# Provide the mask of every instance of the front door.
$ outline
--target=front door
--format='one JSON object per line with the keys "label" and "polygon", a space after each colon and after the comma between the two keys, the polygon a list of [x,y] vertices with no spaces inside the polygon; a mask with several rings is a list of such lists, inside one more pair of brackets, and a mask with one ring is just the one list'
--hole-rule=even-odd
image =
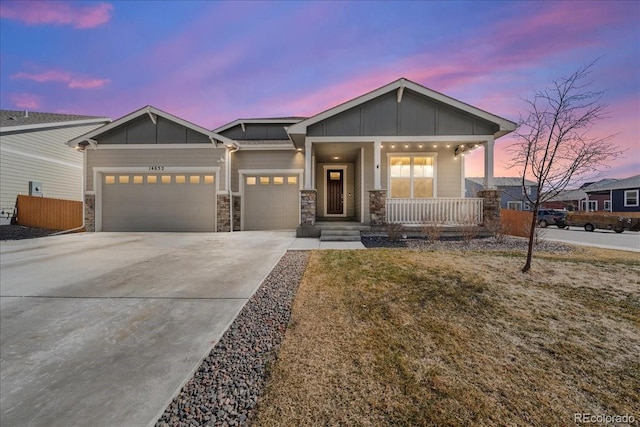
{"label": "front door", "polygon": [[326,191],[327,215],[340,215],[344,214],[344,195],[343,191],[344,185],[344,170],[340,169],[326,169],[327,176],[326,177],[327,187]]}

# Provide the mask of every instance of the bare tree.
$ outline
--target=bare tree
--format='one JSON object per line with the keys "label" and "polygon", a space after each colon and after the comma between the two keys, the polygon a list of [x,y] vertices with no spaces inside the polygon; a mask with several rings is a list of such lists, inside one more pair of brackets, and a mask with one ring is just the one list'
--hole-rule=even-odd
{"label": "bare tree", "polygon": [[537,191],[533,194],[524,193],[533,207],[533,215],[529,235],[527,259],[521,272],[528,272],[531,267],[538,209],[542,203],[556,196],[570,184],[580,182],[606,168],[606,162],[614,159],[623,153],[619,147],[612,143],[613,135],[602,137],[590,137],[589,134],[595,124],[608,115],[607,104],[602,102],[603,93],[589,90],[591,83],[588,79],[595,61],[590,64],[582,67],[568,77],[557,80],[549,87],[541,91],[534,92],[533,98],[526,100],[526,116],[521,114],[518,128],[515,134],[517,140],[509,148],[512,154],[512,167],[521,167],[522,186],[525,191],[525,177],[534,178]]}

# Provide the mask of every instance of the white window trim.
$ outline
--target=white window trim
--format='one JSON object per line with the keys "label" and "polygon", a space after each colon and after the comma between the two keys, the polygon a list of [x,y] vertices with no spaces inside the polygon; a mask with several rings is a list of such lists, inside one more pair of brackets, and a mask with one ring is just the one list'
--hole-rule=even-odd
{"label": "white window trim", "polygon": [[[391,167],[390,163],[392,157],[433,157],[433,198],[437,198],[437,160],[438,152],[427,151],[429,152],[417,152],[387,153],[387,180],[388,198],[392,199],[391,194]],[[411,176],[412,181],[414,176]],[[464,172],[464,167],[462,169]]]}
{"label": "white window trim", "polygon": [[[347,217],[347,200],[345,200],[347,194],[347,170],[348,166],[345,164],[323,164],[324,188],[324,209],[323,216],[328,217]],[[327,214],[327,171],[331,169],[332,170],[343,170],[343,177],[342,175],[343,182],[343,199],[342,208],[343,212],[340,214]]]}
{"label": "white window trim", "polygon": [[[161,171],[150,171],[148,166],[142,167],[93,167],[93,184],[95,195],[95,209],[94,213],[95,229],[96,233],[102,231],[102,198],[103,174],[134,174],[159,174],[163,173],[167,174],[186,173],[213,173],[215,176],[215,183],[214,187],[217,195],[219,193],[220,177],[220,167],[177,167],[167,166]],[[217,224],[217,216],[214,217],[215,224]],[[87,190],[84,194],[90,194]],[[217,215],[217,207],[215,210]]]}
{"label": "white window trim", "polygon": [[604,203],[604,210],[608,212],[611,212],[611,206],[612,208],[611,200],[605,200]]}
{"label": "white window trim", "polygon": [[[523,209],[523,202],[521,201],[507,201],[507,209],[514,210],[522,211]],[[510,206],[516,206],[518,207],[514,209],[513,207]]]}
{"label": "white window trim", "polygon": [[[639,201],[640,194],[640,190],[636,189],[634,190],[625,190],[624,193],[624,207],[636,207],[640,206],[640,199]],[[628,193],[635,193],[636,202],[637,203],[633,204],[628,203]]]}
{"label": "white window trim", "polygon": [[[586,212],[596,212],[598,209],[598,201],[596,200],[583,200],[582,203],[582,210]],[[589,208],[592,204],[596,207],[593,210]]]}
{"label": "white window trim", "polygon": [[240,169],[238,171],[241,207],[240,231],[244,231],[245,215],[245,195],[244,193],[245,183],[244,179],[246,175],[275,175],[279,174],[286,175],[298,175],[298,188],[299,192],[298,197],[298,224],[301,220],[300,215],[300,192],[303,188],[304,169]]}

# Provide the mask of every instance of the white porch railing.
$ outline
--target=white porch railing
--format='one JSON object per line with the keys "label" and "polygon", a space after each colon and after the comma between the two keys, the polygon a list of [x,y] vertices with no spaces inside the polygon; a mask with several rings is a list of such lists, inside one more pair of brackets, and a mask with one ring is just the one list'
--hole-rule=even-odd
{"label": "white porch railing", "polygon": [[388,223],[411,224],[419,224],[427,222],[450,225],[457,225],[482,224],[483,198],[439,198],[417,199],[386,199],[386,214]]}

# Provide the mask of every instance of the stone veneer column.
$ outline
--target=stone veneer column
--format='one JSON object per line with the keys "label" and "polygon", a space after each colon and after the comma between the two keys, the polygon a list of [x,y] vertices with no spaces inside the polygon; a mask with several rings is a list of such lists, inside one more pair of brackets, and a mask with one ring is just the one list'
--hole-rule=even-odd
{"label": "stone veneer column", "polygon": [[233,230],[236,231],[240,231],[241,229],[241,196],[237,195],[233,195]]}
{"label": "stone veneer column", "polygon": [[300,208],[301,216],[301,226],[315,225],[316,217],[316,206],[317,190],[301,190],[301,204]]}
{"label": "stone veneer column", "polygon": [[370,225],[375,226],[380,226],[385,224],[387,220],[386,213],[386,190],[369,190],[369,197],[370,219]]}
{"label": "stone veneer column", "polygon": [[217,221],[216,230],[219,232],[230,232],[230,223],[229,210],[230,202],[228,194],[217,194]]}
{"label": "stone veneer column", "polygon": [[500,220],[500,190],[482,190],[478,192],[478,197],[483,199],[483,225],[487,219],[491,219]]}
{"label": "stone veneer column", "polygon": [[88,232],[95,232],[95,194],[85,194],[84,199],[84,212],[85,230]]}

